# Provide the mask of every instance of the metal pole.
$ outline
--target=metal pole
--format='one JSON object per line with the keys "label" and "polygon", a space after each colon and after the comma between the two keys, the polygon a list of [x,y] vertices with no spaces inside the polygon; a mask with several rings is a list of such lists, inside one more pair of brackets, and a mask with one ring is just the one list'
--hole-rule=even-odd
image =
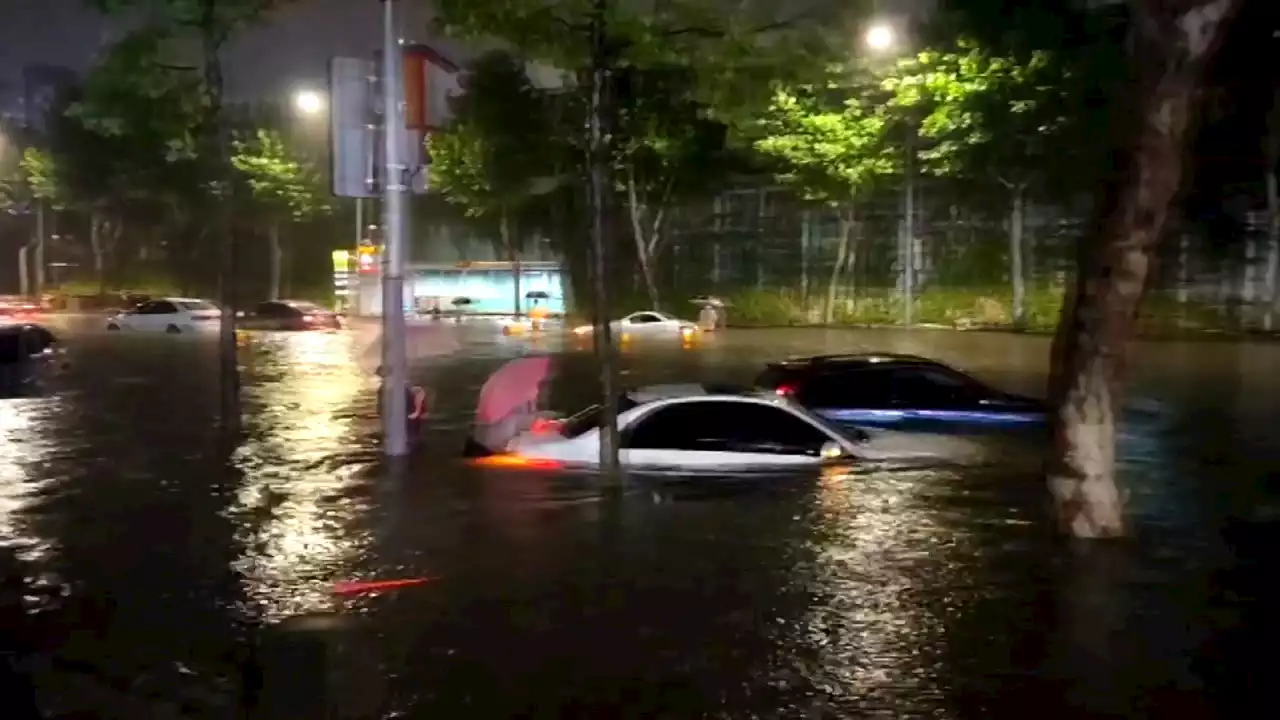
{"label": "metal pole", "polygon": [[400,141],[403,130],[401,99],[403,88],[402,52],[396,30],[396,0],[382,0],[384,5],[383,80],[383,130],[386,158],[383,217],[385,268],[382,280],[383,301],[382,310],[383,409],[384,453],[389,456],[402,456],[408,453],[406,392],[407,388],[407,363],[405,343],[404,289],[404,204],[407,175],[401,152]]}
{"label": "metal pole", "polygon": [[916,145],[915,141],[916,129],[913,124],[909,129],[906,146],[905,170],[906,180],[904,206],[905,221],[904,219],[905,233],[903,293],[904,297],[903,324],[909,328],[914,322],[915,264],[916,229],[915,216],[915,194],[916,174],[915,163]]}
{"label": "metal pole", "polygon": [[598,460],[602,474],[608,480],[617,479],[619,470],[615,357],[610,320],[611,305],[607,272],[609,243],[606,234],[606,211],[609,155],[604,125],[606,115],[605,89],[609,59],[605,28],[607,0],[595,0],[591,25],[591,37],[593,66],[590,103],[590,164],[591,245],[593,252],[593,286],[595,297],[594,329],[595,349],[600,366],[600,378],[603,397],[601,420],[601,440]]}
{"label": "metal pole", "polygon": [[347,311],[355,315],[363,315],[367,313],[367,309],[362,286],[363,281],[359,271],[360,248],[363,240],[364,210],[363,198],[356,197],[355,202],[355,233],[353,247],[356,259],[356,270],[353,277],[348,282],[348,296],[346,300]]}

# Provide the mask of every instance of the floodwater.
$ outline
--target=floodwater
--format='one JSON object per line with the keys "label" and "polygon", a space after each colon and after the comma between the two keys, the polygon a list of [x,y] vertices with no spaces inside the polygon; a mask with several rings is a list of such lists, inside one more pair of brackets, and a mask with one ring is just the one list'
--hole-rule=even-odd
{"label": "floodwater", "polygon": [[[244,350],[244,438],[233,446],[218,440],[212,343],[184,338],[142,338],[68,330],[72,364],[55,397],[0,401],[0,534],[60,597],[46,602],[62,627],[53,654],[127,693],[183,706],[190,717],[228,717],[246,697],[246,667],[258,667],[268,693],[302,691],[282,717],[320,717],[300,704],[324,703],[333,717],[806,718],[1230,717],[1266,702],[1275,673],[1271,547],[1280,539],[1280,498],[1272,484],[1280,462],[1279,345],[1147,344],[1135,349],[1133,403],[1144,410],[1125,427],[1122,450],[1136,538],[1116,545],[1080,546],[1054,540],[1045,528],[1044,497],[1028,438],[984,437],[996,451],[987,467],[869,467],[801,482],[632,481],[605,489],[592,479],[468,467],[455,460],[481,383],[505,359],[535,350],[557,354],[553,403],[567,412],[592,399],[591,357],[554,341],[505,338],[483,325],[458,327],[465,351],[413,370],[437,395],[416,455],[394,468],[378,457],[375,382],[355,362],[368,333],[262,335]],[[1044,384],[1044,338],[951,331],[731,331],[696,348],[630,346],[623,351],[627,383],[697,379],[749,380],[764,361],[790,354],[872,349],[917,352],[939,357],[1007,389],[1034,393]],[[255,665],[246,650],[284,617],[329,613],[322,662],[290,661],[282,671],[264,650]],[[429,578],[423,585],[347,600],[330,592],[338,580]]]}

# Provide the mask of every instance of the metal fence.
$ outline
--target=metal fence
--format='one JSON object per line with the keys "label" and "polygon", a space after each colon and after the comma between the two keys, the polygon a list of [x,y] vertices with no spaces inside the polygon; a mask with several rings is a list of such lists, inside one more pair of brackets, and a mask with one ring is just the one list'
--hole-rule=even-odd
{"label": "metal fence", "polygon": [[[735,298],[740,318],[769,324],[821,322],[829,297],[833,299],[832,320],[847,323],[901,322],[907,251],[902,194],[890,191],[873,196],[849,209],[803,203],[785,188],[764,187],[727,191],[712,202],[682,209],[673,219],[670,240],[657,264],[663,294],[715,292]],[[917,191],[914,244],[913,321],[917,323],[999,325],[1012,321],[1012,290],[1009,198],[967,194],[954,186],[922,183]],[[1145,306],[1150,320],[1194,327],[1234,329],[1270,328],[1275,321],[1276,272],[1280,249],[1267,239],[1265,214],[1247,213],[1238,217],[1214,216],[1187,220],[1162,246]],[[1057,320],[1063,285],[1074,264],[1074,253],[1086,230],[1087,208],[1083,203],[1053,205],[1028,202],[1023,212],[1022,250],[1026,321],[1032,325],[1052,325]],[[843,266],[835,273],[842,236],[851,233]]]}

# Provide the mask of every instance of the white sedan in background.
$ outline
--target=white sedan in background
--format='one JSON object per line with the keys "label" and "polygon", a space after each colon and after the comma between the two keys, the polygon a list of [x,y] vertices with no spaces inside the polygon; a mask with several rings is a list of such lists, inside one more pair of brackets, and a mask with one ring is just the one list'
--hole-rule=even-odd
{"label": "white sedan in background", "polygon": [[221,311],[216,305],[207,300],[187,298],[160,298],[145,302],[132,309],[113,316],[108,319],[106,327],[109,331],[149,332],[175,334],[209,332],[218,330]]}
{"label": "white sedan in background", "polygon": [[[691,339],[698,331],[697,325],[665,313],[654,311],[641,311],[626,316],[610,324],[613,335],[619,339],[679,338],[686,340]],[[595,330],[590,324],[576,327],[573,332],[579,336],[588,336]]]}

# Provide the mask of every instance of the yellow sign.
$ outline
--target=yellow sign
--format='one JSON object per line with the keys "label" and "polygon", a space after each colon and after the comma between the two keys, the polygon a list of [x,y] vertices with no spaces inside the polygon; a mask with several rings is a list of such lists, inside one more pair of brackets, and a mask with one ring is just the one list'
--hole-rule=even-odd
{"label": "yellow sign", "polygon": [[345,273],[350,271],[350,261],[351,255],[349,251],[345,250],[336,250],[332,252],[333,269],[335,273]]}

